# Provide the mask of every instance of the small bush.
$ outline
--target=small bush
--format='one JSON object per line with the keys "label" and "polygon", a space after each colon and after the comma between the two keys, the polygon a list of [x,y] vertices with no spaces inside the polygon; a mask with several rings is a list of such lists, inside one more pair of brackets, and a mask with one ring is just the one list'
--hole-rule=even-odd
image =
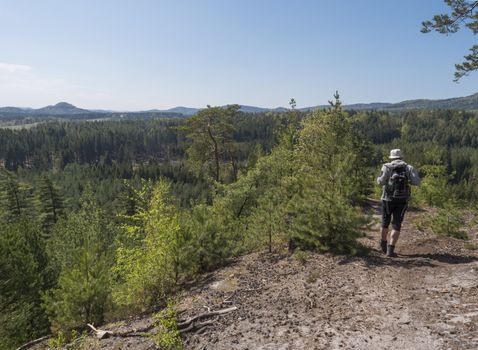
{"label": "small bush", "polygon": [[304,251],[300,249],[298,249],[294,252],[294,256],[297,261],[303,265],[305,265],[309,259],[310,258],[310,254],[308,251]]}
{"label": "small bush", "polygon": [[437,213],[430,215],[423,215],[413,221],[418,230],[423,232],[429,228],[434,234],[464,239],[468,239],[467,234],[463,230],[465,223],[460,211],[453,203],[446,203],[443,208],[438,209]]}
{"label": "small bush", "polygon": [[56,335],[56,336],[49,339],[49,348],[52,349],[60,349],[64,347],[67,343],[67,337],[65,332],[61,331],[59,331]]}
{"label": "small bush", "polygon": [[154,342],[160,349],[165,350],[181,350],[185,348],[182,341],[181,335],[178,329],[177,320],[177,313],[171,301],[169,301],[166,308],[161,311],[154,316],[154,321],[156,332],[156,334],[150,336]]}
{"label": "small bush", "polygon": [[417,229],[421,232],[425,232],[427,229],[431,229],[432,226],[431,221],[432,217],[430,217],[428,213],[425,215],[421,215],[417,217],[413,220],[413,223]]}
{"label": "small bush", "polygon": [[67,348],[73,350],[82,350],[85,345],[85,340],[87,335],[86,332],[81,333],[81,335],[78,331],[74,330],[70,332],[60,331],[53,337],[48,340],[49,349],[54,350],[58,349],[58,350]]}
{"label": "small bush", "polygon": [[311,284],[315,283],[317,280],[319,276],[318,272],[316,271],[315,271],[311,273],[306,277],[306,283]]}
{"label": "small bush", "polygon": [[467,239],[467,235],[462,229],[465,223],[463,219],[459,210],[455,206],[451,204],[447,204],[443,208],[439,209],[437,213],[432,220],[432,228],[433,232],[439,235],[443,235],[457,238],[462,239]]}

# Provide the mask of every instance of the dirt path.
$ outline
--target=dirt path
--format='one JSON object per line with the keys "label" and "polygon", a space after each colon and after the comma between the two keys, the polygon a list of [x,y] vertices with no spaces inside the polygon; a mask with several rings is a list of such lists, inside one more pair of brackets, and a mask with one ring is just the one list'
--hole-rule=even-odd
{"label": "dirt path", "polygon": [[[351,257],[311,254],[303,264],[296,257],[277,254],[256,253],[245,256],[229,266],[212,274],[185,295],[178,306],[187,312],[181,317],[193,316],[204,312],[209,308],[214,310],[236,306],[236,311],[216,318],[215,324],[185,339],[187,349],[292,349],[423,349],[478,349],[478,251],[466,250],[462,241],[417,231],[411,221],[418,215],[428,214],[408,212],[397,249],[398,258],[390,259],[377,250],[379,224],[367,233],[362,242],[373,249],[368,257]],[[90,348],[115,349],[155,349],[148,338],[114,338],[92,342]],[[142,327],[149,319],[126,320],[121,327],[112,325],[105,327],[118,331]],[[478,243],[478,234],[472,233],[474,243]]]}
{"label": "dirt path", "polygon": [[397,250],[400,258],[392,259],[384,257],[376,248],[378,227],[368,233],[363,243],[374,248],[370,256],[349,258],[324,255],[311,255],[304,265],[293,258],[258,254],[246,256],[237,263],[216,273],[213,282],[194,292],[181,304],[193,314],[204,310],[203,306],[218,308],[234,305],[240,308],[236,312],[218,319],[216,325],[199,335],[190,336],[187,340],[187,349],[434,349],[478,349],[478,253],[463,248],[464,241],[418,232],[410,222],[418,214],[409,212]]}

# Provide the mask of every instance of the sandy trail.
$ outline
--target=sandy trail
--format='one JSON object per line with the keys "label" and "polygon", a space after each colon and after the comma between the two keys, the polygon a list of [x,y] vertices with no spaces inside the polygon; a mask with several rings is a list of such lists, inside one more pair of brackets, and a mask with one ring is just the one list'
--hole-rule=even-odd
{"label": "sandy trail", "polygon": [[215,281],[184,299],[183,306],[189,308],[205,305],[214,308],[226,307],[221,301],[229,297],[231,304],[239,307],[238,311],[217,320],[217,325],[202,334],[187,338],[187,349],[418,349],[478,349],[478,253],[464,249],[464,241],[418,232],[411,222],[418,213],[409,213],[397,249],[399,257],[395,259],[386,258],[376,249],[378,227],[368,232],[362,243],[374,248],[368,257],[336,257],[328,255],[312,255],[304,265],[290,257],[284,258],[257,253],[244,257],[237,263],[218,272],[214,277]]}

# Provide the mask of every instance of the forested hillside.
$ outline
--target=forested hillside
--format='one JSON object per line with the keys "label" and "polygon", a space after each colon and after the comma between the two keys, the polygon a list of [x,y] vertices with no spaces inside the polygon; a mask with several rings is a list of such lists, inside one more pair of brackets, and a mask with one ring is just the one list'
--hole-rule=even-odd
{"label": "forested hillside", "polygon": [[[53,332],[56,340],[67,342],[86,329],[86,323],[100,324],[137,313],[162,309],[181,287],[199,273],[212,270],[241,254],[288,243],[303,250],[344,254],[365,254],[367,250],[358,240],[370,219],[362,210],[363,201],[374,193],[374,178],[391,148],[401,148],[409,162],[417,168],[424,179],[422,187],[414,194],[414,206],[431,205],[458,217],[447,205],[475,207],[478,196],[478,150],[478,114],[471,112],[439,110],[393,113],[373,111],[345,112],[337,95],[330,108],[307,114],[294,109],[284,112],[246,113],[239,111],[239,106],[208,107],[189,119],[153,119],[76,122],[50,122],[22,130],[0,129],[0,215],[3,224],[0,229],[0,349],[11,349],[27,341]],[[456,236],[459,228],[447,226],[442,233]]]}

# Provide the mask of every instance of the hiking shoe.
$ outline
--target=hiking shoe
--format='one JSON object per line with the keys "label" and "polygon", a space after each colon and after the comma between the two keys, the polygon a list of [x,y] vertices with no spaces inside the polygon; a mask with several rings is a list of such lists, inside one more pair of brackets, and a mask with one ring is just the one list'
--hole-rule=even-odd
{"label": "hiking shoe", "polygon": [[397,257],[397,255],[394,251],[395,246],[391,245],[387,245],[387,249],[386,254],[387,257]]}
{"label": "hiking shoe", "polygon": [[383,253],[386,254],[387,252],[387,241],[381,240],[380,243],[380,247]]}

